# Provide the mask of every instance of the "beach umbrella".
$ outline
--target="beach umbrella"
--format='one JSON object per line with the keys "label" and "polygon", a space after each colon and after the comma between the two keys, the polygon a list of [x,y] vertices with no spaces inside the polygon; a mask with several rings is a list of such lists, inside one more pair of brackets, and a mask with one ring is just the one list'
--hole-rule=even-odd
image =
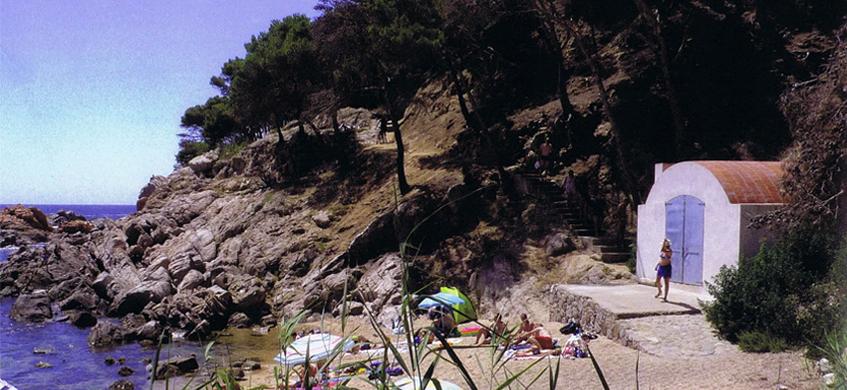
{"label": "beach umbrella", "polygon": [[354,344],[352,340],[346,339],[326,333],[314,334],[299,338],[292,343],[283,353],[277,355],[274,359],[278,362],[287,366],[293,366],[305,364],[307,352],[310,361],[320,361],[327,358],[340,348],[345,352],[350,350]]}
{"label": "beach umbrella", "polygon": [[457,288],[445,287],[440,287],[441,294],[448,294],[457,298],[462,302],[452,305],[454,318],[458,324],[460,324],[477,319],[477,315],[475,311],[475,308],[471,300]]}
{"label": "beach umbrella", "polygon": [[[405,377],[394,382],[395,385],[401,390],[435,390],[439,388],[432,382],[438,379],[432,379],[427,385],[426,389],[421,389],[421,383],[418,378],[412,379],[408,377]],[[450,382],[443,380],[438,380],[441,390],[462,390],[460,387]]]}
{"label": "beach umbrella", "polygon": [[443,292],[439,292],[439,293],[429,296],[422,301],[418,306],[419,309],[429,309],[433,307],[440,306],[446,306],[451,307],[455,305],[460,305],[465,303],[463,299],[455,295]]}

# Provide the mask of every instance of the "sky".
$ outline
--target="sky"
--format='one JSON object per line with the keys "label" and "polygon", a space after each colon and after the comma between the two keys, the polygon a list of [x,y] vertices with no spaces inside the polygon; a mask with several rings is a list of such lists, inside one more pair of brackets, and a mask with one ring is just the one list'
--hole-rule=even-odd
{"label": "sky", "polygon": [[243,45],[253,35],[267,29],[271,21],[295,13],[316,17],[315,0],[243,0],[239,1],[207,0],[55,0],[0,0],[0,203],[51,204],[134,204],[140,190],[153,175],[168,175],[173,169],[177,149],[180,117],[187,107],[202,103],[217,91],[208,82],[228,58],[245,55]]}

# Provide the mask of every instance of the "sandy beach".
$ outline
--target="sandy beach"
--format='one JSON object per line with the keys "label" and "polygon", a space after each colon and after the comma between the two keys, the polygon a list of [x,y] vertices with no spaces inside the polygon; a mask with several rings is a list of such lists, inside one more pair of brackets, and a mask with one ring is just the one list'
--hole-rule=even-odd
{"label": "sandy beach", "polygon": [[[611,389],[636,389],[636,380],[640,389],[774,389],[780,384],[790,389],[816,389],[819,383],[800,352],[754,354],[741,352],[733,346],[723,348],[708,356],[658,356],[648,353],[642,353],[601,336],[590,343],[590,347],[603,371]],[[232,336],[220,338],[218,348],[232,340],[233,348],[229,351],[232,361],[249,358],[258,358],[262,365],[261,370],[247,371],[242,386],[249,388],[263,384],[273,389],[274,356],[278,353],[276,331],[260,337],[250,335],[250,330],[239,329],[231,332]],[[549,389],[549,374],[541,372],[560,363],[560,374],[556,389],[592,389],[602,387],[589,359],[547,358],[530,368],[516,383],[518,388]],[[494,381],[490,367],[491,348],[469,348],[474,342],[473,337],[463,337],[457,350],[479,389],[494,388],[508,377],[506,370],[515,373],[533,364],[535,360],[517,360],[506,363],[504,371],[498,372]],[[438,365],[435,376],[454,383],[465,389],[469,388],[459,370],[443,362]],[[376,339],[372,329],[359,317],[351,319],[349,327],[351,333]],[[340,324],[334,321],[303,323],[301,329],[320,328],[335,334],[341,334]],[[564,341],[565,337],[556,331],[564,324],[553,322],[544,322],[545,327],[554,331],[554,337]],[[349,382],[351,386],[358,388],[370,388],[363,375]],[[346,354],[343,362],[351,362],[367,358],[364,354]],[[423,367],[427,367],[431,359],[427,358]],[[418,325],[426,325],[425,321],[418,321]],[[639,366],[636,375],[636,359]],[[540,378],[531,383],[540,374]]]}

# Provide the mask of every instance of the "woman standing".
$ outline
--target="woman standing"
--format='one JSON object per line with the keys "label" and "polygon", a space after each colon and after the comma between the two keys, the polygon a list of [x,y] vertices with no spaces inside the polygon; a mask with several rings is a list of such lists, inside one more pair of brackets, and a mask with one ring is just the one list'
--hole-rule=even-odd
{"label": "woman standing", "polygon": [[662,296],[662,287],[660,282],[664,277],[664,284],[665,288],[663,301],[667,303],[667,296],[669,288],[669,283],[671,278],[672,272],[671,264],[673,252],[671,248],[671,243],[669,239],[665,238],[662,245],[660,256],[655,269],[657,270],[656,281],[656,285],[658,289],[658,292],[655,296],[656,299]]}

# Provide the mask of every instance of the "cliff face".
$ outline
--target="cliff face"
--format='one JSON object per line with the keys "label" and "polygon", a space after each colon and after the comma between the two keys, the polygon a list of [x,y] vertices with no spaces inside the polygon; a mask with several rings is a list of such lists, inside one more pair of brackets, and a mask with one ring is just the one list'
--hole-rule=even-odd
{"label": "cliff face", "polygon": [[[170,325],[201,336],[230,324],[275,323],[278,318],[305,308],[317,313],[335,311],[345,287],[377,313],[387,304],[399,302],[400,257],[395,253],[413,226],[451,198],[465,194],[461,173],[441,166],[425,167],[420,161],[444,152],[462,128],[461,119],[444,89],[437,82],[422,91],[406,114],[408,177],[416,189],[396,203],[393,182],[393,144],[375,144],[376,127],[366,109],[343,109],[341,121],[354,127],[361,148],[354,156],[357,170],[343,172],[334,164],[319,165],[307,176],[268,186],[267,172],[273,172],[277,137],[273,134],[249,145],[233,156],[222,157],[216,152],[206,153],[166,177],[154,176],[140,193],[137,213],[116,221],[98,220],[92,233],[49,233],[46,247],[26,247],[0,266],[0,288],[3,295],[26,295],[40,289],[48,290],[50,299],[64,308],[133,319],[126,328],[130,339],[139,325],[152,320],[159,326]],[[428,239],[448,234],[463,223],[452,208],[440,213],[432,222],[440,225]],[[290,146],[297,137],[324,138],[333,136],[331,129],[304,136],[291,128],[284,133]],[[77,305],[80,298],[90,304]]]}

